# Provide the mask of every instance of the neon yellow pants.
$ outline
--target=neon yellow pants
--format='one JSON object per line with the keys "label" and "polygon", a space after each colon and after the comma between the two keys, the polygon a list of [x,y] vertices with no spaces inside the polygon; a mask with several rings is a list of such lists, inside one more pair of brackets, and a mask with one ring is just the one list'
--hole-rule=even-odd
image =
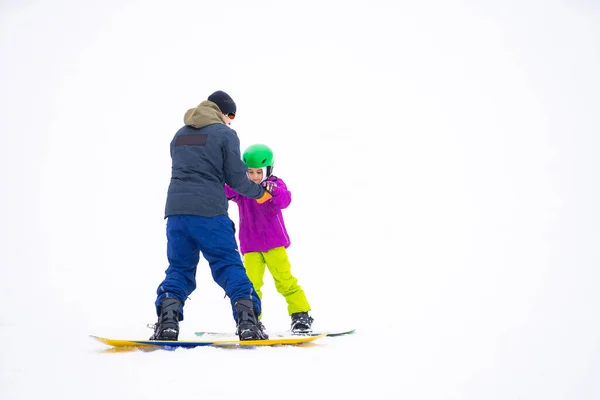
{"label": "neon yellow pants", "polygon": [[277,291],[284,296],[288,306],[288,315],[298,312],[305,312],[310,311],[310,306],[306,298],[305,293],[295,277],[291,274],[291,267],[285,247],[279,247],[265,252],[252,252],[244,254],[244,263],[247,274],[254,287],[259,297],[262,301],[262,294],[261,289],[264,283],[265,266],[268,268],[274,280]]}

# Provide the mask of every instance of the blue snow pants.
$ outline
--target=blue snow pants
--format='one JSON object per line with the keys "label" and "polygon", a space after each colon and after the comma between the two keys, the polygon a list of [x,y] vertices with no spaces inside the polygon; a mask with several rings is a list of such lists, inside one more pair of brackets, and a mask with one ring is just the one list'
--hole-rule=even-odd
{"label": "blue snow pants", "polygon": [[237,321],[237,314],[234,305],[239,298],[253,299],[256,316],[261,314],[261,302],[247,275],[240,256],[234,234],[232,221],[226,216],[206,217],[190,215],[174,215],[167,218],[167,254],[169,263],[164,281],[158,286],[155,305],[158,313],[158,308],[164,297],[177,298],[182,302],[181,315],[183,321],[183,306],[187,298],[196,289],[196,271],[201,252],[209,264],[214,281],[223,289],[231,302],[234,320]]}

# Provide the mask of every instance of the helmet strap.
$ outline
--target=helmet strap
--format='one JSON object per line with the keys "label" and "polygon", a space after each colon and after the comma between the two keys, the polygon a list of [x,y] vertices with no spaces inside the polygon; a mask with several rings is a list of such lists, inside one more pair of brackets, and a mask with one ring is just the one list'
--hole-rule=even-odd
{"label": "helmet strap", "polygon": [[268,167],[263,167],[261,168],[263,172],[263,178],[261,182],[265,181],[266,180],[272,176],[272,172],[273,168],[272,166],[266,166]]}

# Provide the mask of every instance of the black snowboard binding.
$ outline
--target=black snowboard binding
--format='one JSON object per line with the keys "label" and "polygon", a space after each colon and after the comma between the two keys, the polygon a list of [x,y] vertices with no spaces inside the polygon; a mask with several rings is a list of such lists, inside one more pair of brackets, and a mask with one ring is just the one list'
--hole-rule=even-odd
{"label": "black snowboard binding", "polygon": [[291,315],[291,332],[294,334],[308,334],[312,333],[312,328],[313,318],[309,316],[308,312],[299,312]]}
{"label": "black snowboard binding", "polygon": [[154,326],[154,333],[150,338],[150,340],[166,340],[177,341],[179,333],[179,322],[182,318],[180,310],[182,303],[178,298],[166,298],[161,301],[158,312],[159,314],[158,321]]}
{"label": "black snowboard binding", "polygon": [[251,299],[240,299],[234,304],[237,312],[237,327],[236,331],[240,340],[264,340],[268,339],[268,336],[264,330],[264,325],[258,321],[254,311],[254,306]]}
{"label": "black snowboard binding", "polygon": [[[261,321],[262,320],[258,320],[258,323],[257,327],[268,336],[266,333],[266,329],[264,325]],[[239,335],[239,327],[236,326],[236,328],[235,335]]]}

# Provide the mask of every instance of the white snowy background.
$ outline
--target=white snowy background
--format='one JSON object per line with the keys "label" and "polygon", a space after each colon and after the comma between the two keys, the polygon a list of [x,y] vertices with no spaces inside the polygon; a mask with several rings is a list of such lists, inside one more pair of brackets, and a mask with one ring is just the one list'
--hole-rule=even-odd
{"label": "white snowy background", "polygon": [[[423,399],[600,399],[600,220],[599,205],[600,63],[600,5],[592,0],[536,1],[226,1],[59,1],[3,0],[0,4],[0,342],[0,398],[5,399],[295,399],[318,398]],[[227,91],[239,106],[234,126],[244,147],[257,142],[268,143],[276,153],[276,174],[286,180],[294,199],[284,214],[293,243],[289,250],[293,270],[311,301],[316,329],[356,327],[356,335],[324,339],[316,346],[228,350],[205,348],[175,351],[112,353],[87,335],[140,339],[152,334],[144,325],[154,321],[155,290],[167,269],[164,205],[170,174],[169,144],[185,113],[217,89]],[[194,330],[234,330],[229,303],[201,260],[197,288],[186,305],[181,338],[192,338]],[[264,322],[271,331],[289,327],[285,304],[268,278],[264,292]],[[237,208],[230,207],[231,217],[237,222]]]}

